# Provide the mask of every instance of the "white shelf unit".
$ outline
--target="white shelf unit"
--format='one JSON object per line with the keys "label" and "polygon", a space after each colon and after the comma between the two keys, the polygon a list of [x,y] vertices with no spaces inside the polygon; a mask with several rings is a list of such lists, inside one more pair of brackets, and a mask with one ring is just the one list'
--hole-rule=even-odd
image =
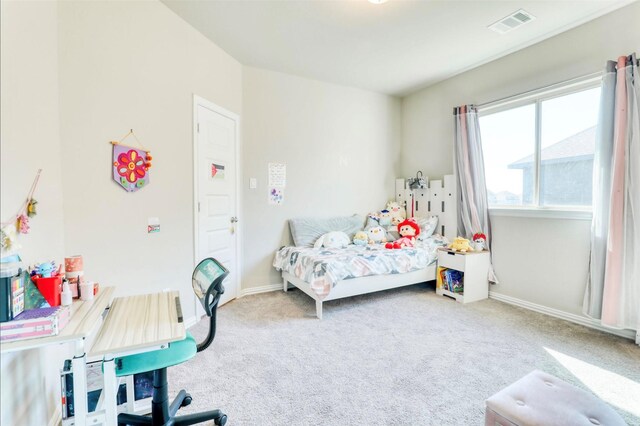
{"label": "white shelf unit", "polygon": [[457,302],[464,303],[468,303],[488,298],[489,283],[488,282],[488,276],[490,261],[489,251],[461,253],[441,248],[438,252],[438,268],[437,273],[440,274],[440,268],[446,268],[456,270],[464,273],[463,282],[463,293],[456,293],[440,288],[436,288],[436,293],[454,298]]}

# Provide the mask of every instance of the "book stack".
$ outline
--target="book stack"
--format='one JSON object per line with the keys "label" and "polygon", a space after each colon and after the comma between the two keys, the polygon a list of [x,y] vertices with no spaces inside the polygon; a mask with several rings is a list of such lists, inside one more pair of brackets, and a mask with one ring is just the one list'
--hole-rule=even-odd
{"label": "book stack", "polygon": [[50,307],[26,310],[12,320],[0,324],[0,341],[5,342],[57,335],[66,325],[69,321],[70,317],[70,311],[69,307],[57,306],[55,307]]}
{"label": "book stack", "polygon": [[440,280],[442,287],[440,288],[454,293],[458,293],[462,294],[464,291],[464,273],[453,269],[439,268]]}

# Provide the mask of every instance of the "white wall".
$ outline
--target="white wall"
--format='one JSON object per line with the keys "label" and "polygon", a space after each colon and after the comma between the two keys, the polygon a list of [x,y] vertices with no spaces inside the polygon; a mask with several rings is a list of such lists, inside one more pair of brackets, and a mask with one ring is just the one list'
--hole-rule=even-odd
{"label": "white wall", "polygon": [[[0,166],[1,180],[0,215],[3,221],[14,215],[25,199],[38,168],[44,169],[35,196],[39,202],[37,215],[31,221],[31,234],[19,236],[22,258],[27,264],[54,259],[59,262],[64,258],[64,244],[60,142],[58,120],[58,77],[57,4],[52,2],[12,2],[2,1],[0,5],[1,27],[0,89],[1,95],[0,136]],[[57,406],[59,399],[56,366],[61,365],[67,351],[61,345],[44,350],[34,350],[1,355],[0,425],[46,425]]]}
{"label": "white wall", "polygon": [[[240,115],[242,99],[241,65],[162,4],[155,1],[122,2],[116,1],[65,1],[59,3],[60,21],[60,106],[65,218],[65,244],[67,253],[78,253],[84,255],[86,276],[105,285],[116,285],[116,295],[161,291],[168,287],[181,290],[185,318],[195,315],[190,277],[194,266],[193,239],[193,93]],[[153,157],[149,186],[134,193],[127,193],[111,179],[111,146],[108,141],[121,138],[132,128]],[[160,217],[161,231],[156,234],[147,234],[148,217]]]}
{"label": "white wall", "polygon": [[[640,48],[640,3],[635,3],[605,16],[530,47],[422,90],[403,99],[403,126],[402,169],[405,174],[413,174],[419,168],[428,175],[439,176],[453,172],[453,106],[487,102],[602,70],[607,60],[636,51]],[[590,222],[582,220],[539,219],[491,216],[494,235],[493,257],[500,284],[492,287],[492,291],[574,314],[580,314],[588,264],[590,229]]]}
{"label": "white wall", "polygon": [[[356,213],[363,214],[382,208],[394,193],[394,180],[399,170],[400,122],[400,101],[393,97],[245,66],[243,73],[243,205],[240,218],[243,232],[243,287],[247,288],[280,283],[281,279],[271,265],[276,248],[288,243],[290,237],[287,220],[294,217],[349,215]],[[287,167],[287,180],[283,205],[277,207],[267,203],[267,168],[269,162],[285,163]],[[258,178],[258,189],[249,190],[249,177]]]}

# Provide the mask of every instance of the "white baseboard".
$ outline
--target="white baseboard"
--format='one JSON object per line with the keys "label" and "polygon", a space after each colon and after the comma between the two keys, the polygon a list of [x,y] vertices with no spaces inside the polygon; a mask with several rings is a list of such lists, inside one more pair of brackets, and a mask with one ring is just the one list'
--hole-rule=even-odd
{"label": "white baseboard", "polygon": [[277,284],[272,284],[260,286],[246,288],[241,290],[239,297],[243,297],[249,295],[250,295],[280,290],[284,289],[282,282]]}
{"label": "white baseboard", "polygon": [[60,409],[56,409],[47,426],[58,426],[62,425],[62,414]]}
{"label": "white baseboard", "polygon": [[558,318],[565,320],[588,327],[616,335],[633,340],[636,340],[636,331],[628,329],[622,330],[609,328],[601,325],[598,321],[582,316],[566,312],[556,309],[533,303],[516,298],[491,291],[489,293],[490,298],[506,303],[517,306]]}

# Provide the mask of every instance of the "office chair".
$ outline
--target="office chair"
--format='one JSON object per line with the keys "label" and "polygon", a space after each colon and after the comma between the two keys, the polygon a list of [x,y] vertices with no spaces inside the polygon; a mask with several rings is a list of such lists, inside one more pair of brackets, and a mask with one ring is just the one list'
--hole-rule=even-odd
{"label": "office chair", "polygon": [[193,357],[196,353],[207,349],[214,339],[216,331],[216,316],[219,299],[224,292],[224,287],[222,282],[230,272],[214,258],[206,258],[196,266],[192,276],[193,289],[210,319],[208,335],[203,342],[198,344],[189,332],[184,340],[171,343],[167,349],[132,355],[119,358],[115,360],[117,376],[126,376],[150,371],[154,372],[151,416],[146,416],[123,413],[118,415],[118,425],[160,425],[175,426],[190,425],[210,420],[214,420],[215,425],[224,426],[227,420],[227,416],[219,410],[215,410],[182,416],[175,416],[180,407],[188,406],[192,401],[192,397],[182,389],[169,405],[167,375],[167,367],[179,364]]}

